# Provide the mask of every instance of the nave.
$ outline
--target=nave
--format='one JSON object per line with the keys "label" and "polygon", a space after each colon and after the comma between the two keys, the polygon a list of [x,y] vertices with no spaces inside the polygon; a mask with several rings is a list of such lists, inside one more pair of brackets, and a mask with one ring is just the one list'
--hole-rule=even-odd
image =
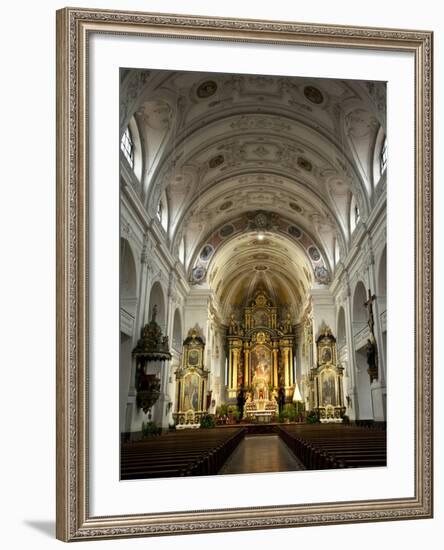
{"label": "nave", "polygon": [[[385,435],[387,400],[387,245],[386,198],[387,185],[386,84],[377,82],[240,74],[125,69],[121,71],[120,164],[120,339],[119,422],[121,442],[121,479],[217,474],[231,467],[258,472],[269,458],[275,468],[292,468],[289,451],[308,469],[385,466]],[[251,461],[248,450],[253,444],[262,448]]]}
{"label": "nave", "polygon": [[245,436],[243,440],[229,458],[219,472],[219,474],[265,473],[268,472],[278,472],[304,470],[304,466],[288,448],[277,434],[259,436],[255,435]]}
{"label": "nave", "polygon": [[138,441],[130,441],[122,444],[121,467],[121,480],[166,477],[275,472],[287,471],[386,466],[386,431],[375,428],[327,424],[312,426],[300,423],[287,423],[261,426],[244,424],[204,429],[173,431]]}

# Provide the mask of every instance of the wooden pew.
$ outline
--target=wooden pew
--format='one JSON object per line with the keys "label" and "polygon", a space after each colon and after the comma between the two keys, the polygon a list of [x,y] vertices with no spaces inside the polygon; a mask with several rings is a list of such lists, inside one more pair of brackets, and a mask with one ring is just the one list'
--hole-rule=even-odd
{"label": "wooden pew", "polygon": [[386,435],[385,431],[352,426],[328,424],[326,425],[299,425],[279,426],[278,434],[304,465],[308,469],[317,469],[386,466]]}
{"label": "wooden pew", "polygon": [[198,475],[215,475],[246,434],[244,428],[234,427],[233,428],[186,430],[171,433],[141,441],[121,444],[121,480]]}

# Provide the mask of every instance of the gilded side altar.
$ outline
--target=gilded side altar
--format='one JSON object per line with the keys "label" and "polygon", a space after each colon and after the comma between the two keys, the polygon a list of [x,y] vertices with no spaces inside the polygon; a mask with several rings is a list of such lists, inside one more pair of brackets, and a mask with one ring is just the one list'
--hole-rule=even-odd
{"label": "gilded side altar", "polygon": [[310,375],[311,397],[310,409],[314,409],[318,414],[321,422],[341,422],[346,409],[343,402],[343,369],[337,360],[337,351],[336,340],[329,327],[325,326],[321,331],[316,341],[317,360],[317,364],[312,367]]}

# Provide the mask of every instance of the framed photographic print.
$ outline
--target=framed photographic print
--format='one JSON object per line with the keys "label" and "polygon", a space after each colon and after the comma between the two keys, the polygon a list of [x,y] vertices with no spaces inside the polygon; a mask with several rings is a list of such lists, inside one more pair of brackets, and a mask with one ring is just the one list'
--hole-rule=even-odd
{"label": "framed photographic print", "polygon": [[63,541],[420,518],[432,516],[432,33],[427,31],[367,28],[67,8],[57,12],[57,229],[57,536]]}

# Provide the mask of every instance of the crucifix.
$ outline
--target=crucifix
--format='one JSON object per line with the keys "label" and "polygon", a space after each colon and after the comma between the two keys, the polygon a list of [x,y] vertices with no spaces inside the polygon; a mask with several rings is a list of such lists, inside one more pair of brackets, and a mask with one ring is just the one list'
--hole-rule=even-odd
{"label": "crucifix", "polygon": [[372,295],[370,289],[368,289],[368,299],[364,304],[368,311],[368,324],[370,331],[370,332],[374,339],[374,326],[373,307],[373,303],[376,299],[376,295]]}

